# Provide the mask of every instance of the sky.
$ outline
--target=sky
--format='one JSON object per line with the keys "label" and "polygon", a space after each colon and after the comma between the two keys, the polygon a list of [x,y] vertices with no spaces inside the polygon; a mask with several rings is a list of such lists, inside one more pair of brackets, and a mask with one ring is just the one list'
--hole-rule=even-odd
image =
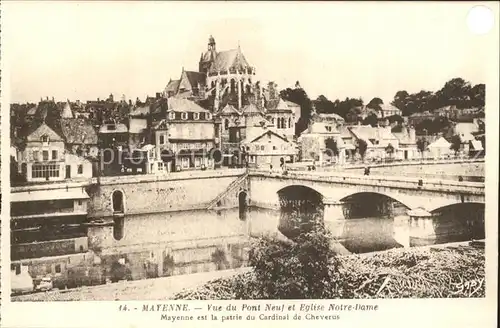
{"label": "sky", "polygon": [[215,36],[217,50],[233,49],[239,45],[247,60],[256,68],[258,77],[265,81],[275,81],[280,88],[293,87],[297,80],[313,100],[322,94],[331,99],[361,96],[366,103],[375,96],[389,103],[399,89],[412,93],[422,90],[438,91],[450,78],[461,77],[474,84],[485,83],[491,73],[492,45],[498,45],[498,34],[474,35],[466,24],[467,13],[476,3],[323,3],[319,2],[305,3],[258,3],[136,2],[34,2],[9,1],[2,3],[2,51],[8,65],[3,70],[10,82],[10,102],[36,102],[45,97],[75,100],[105,99],[111,92],[118,99],[124,94],[126,99],[145,98],[163,90],[170,79],[179,79],[182,69],[197,70],[201,53],[206,50],[209,35]]}

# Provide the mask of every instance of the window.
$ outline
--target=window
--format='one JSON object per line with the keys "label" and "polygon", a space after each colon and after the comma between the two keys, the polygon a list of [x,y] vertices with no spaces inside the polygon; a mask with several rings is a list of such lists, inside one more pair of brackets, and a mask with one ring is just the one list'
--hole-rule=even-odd
{"label": "window", "polygon": [[199,120],[200,114],[198,113],[193,113],[193,119],[195,120]]}
{"label": "window", "polygon": [[49,141],[49,137],[46,135],[42,136],[41,139],[42,143],[48,143]]}
{"label": "window", "polygon": [[229,127],[229,121],[230,120],[226,119],[224,121],[224,130],[225,130],[227,131]]}
{"label": "window", "polygon": [[32,178],[40,178],[55,177],[59,177],[59,165],[52,165],[34,164],[32,167]]}
{"label": "window", "polygon": [[288,128],[291,128],[292,126],[291,122],[291,118],[289,118],[288,121]]}
{"label": "window", "polygon": [[42,152],[43,156],[43,161],[48,161],[49,159],[49,152],[46,150],[45,150]]}
{"label": "window", "polygon": [[265,150],[265,146],[263,145],[262,144],[260,148],[262,148],[259,150],[264,151]]}
{"label": "window", "polygon": [[259,149],[259,145],[255,145],[255,150],[258,151]]}
{"label": "window", "polygon": [[164,135],[160,135],[159,138],[159,144],[161,145],[165,143],[164,140],[165,142],[165,137]]}
{"label": "window", "polygon": [[201,159],[198,157],[196,157],[195,160],[195,167],[197,168],[201,166]]}
{"label": "window", "polygon": [[210,120],[211,118],[211,113],[206,113],[205,116],[206,120]]}
{"label": "window", "polygon": [[273,150],[277,150],[277,147],[275,146],[273,146]]}
{"label": "window", "polygon": [[186,112],[182,112],[181,115],[182,120],[187,120],[188,118],[188,114]]}
{"label": "window", "polygon": [[52,150],[52,160],[57,160],[57,150]]}
{"label": "window", "polygon": [[33,159],[34,161],[38,161],[40,160],[39,156],[39,152],[38,150],[34,150],[33,153]]}
{"label": "window", "polygon": [[331,126],[327,126],[325,127],[327,131],[327,132],[331,132],[332,130]]}
{"label": "window", "polygon": [[164,169],[164,163],[160,162],[158,162],[158,171],[163,171]]}
{"label": "window", "polygon": [[174,118],[175,120],[175,113],[174,112],[170,112],[169,115],[169,119],[173,120]]}
{"label": "window", "polygon": [[182,168],[189,168],[189,159],[185,157],[183,158],[182,159]]}
{"label": "window", "polygon": [[61,273],[61,266],[60,264],[56,264],[55,267],[55,273]]}
{"label": "window", "polygon": [[80,164],[78,166],[78,172],[77,170],[78,174],[83,174],[83,166],[84,165]]}

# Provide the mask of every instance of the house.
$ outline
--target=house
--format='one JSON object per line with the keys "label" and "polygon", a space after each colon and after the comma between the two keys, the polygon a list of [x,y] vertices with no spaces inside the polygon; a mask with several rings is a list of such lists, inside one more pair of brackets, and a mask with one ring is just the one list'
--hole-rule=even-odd
{"label": "house", "polygon": [[[324,161],[332,161],[334,160],[340,163],[344,163],[346,156],[346,144],[342,139],[340,131],[337,128],[336,123],[330,124],[323,122],[313,122],[309,126],[307,130],[303,132],[299,138],[299,142],[301,151],[301,160],[317,160],[321,163]],[[327,147],[330,142],[329,138],[335,142],[336,146],[337,155],[333,154],[333,150],[327,150]]]}
{"label": "house", "polygon": [[264,125],[262,126],[256,126],[249,129],[248,128],[246,138],[240,143],[245,150],[249,167],[264,167],[268,168],[272,165],[275,168],[279,168],[281,164],[294,162],[297,152],[295,143],[288,140],[285,136],[281,134],[275,129],[269,128]]}
{"label": "house", "polygon": [[215,147],[215,134],[214,123],[211,112],[188,99],[184,98],[170,97],[168,101],[167,117],[163,120],[159,122],[153,127],[156,152],[156,158],[160,159],[162,153],[166,151],[171,154],[169,167],[173,171],[199,169],[214,168],[214,160],[210,156],[210,151]]}
{"label": "house", "polygon": [[98,136],[98,140],[99,148],[102,149],[108,148],[109,149],[118,147],[123,149],[123,148],[128,146],[128,129],[126,125],[121,123],[108,122],[100,126]]}
{"label": "house", "polygon": [[377,111],[377,118],[385,118],[391,116],[397,115],[401,116],[402,115],[402,111],[398,108],[391,104],[380,104],[379,108]]}
{"label": "house", "polygon": [[91,178],[93,174],[92,162],[83,154],[71,153],[71,147],[65,146],[65,140],[44,122],[39,125],[33,128],[33,132],[29,133],[25,141],[25,146],[19,149],[17,156],[19,171],[26,179],[27,182],[60,181],[66,179],[84,179]]}
{"label": "house", "polygon": [[427,146],[427,150],[428,150],[430,156],[434,158],[440,158],[449,156],[452,152],[450,148],[451,144],[443,137],[441,137],[436,140]]}
{"label": "house", "polygon": [[406,127],[402,126],[401,132],[392,132],[393,135],[398,139],[399,143],[399,148],[396,154],[395,158],[402,160],[409,160],[420,157],[416,141],[416,132],[414,127]]}
{"label": "house", "polygon": [[20,169],[20,173],[26,177],[26,181],[31,182],[56,181],[65,179],[65,146],[64,139],[44,122],[39,125],[34,125],[25,140],[25,146],[19,150],[17,157]]}
{"label": "house", "polygon": [[144,145],[150,142],[149,133],[151,118],[150,105],[143,105],[135,107],[129,115],[128,140],[128,145],[130,150],[140,148]]}
{"label": "house", "polygon": [[[398,156],[397,153],[399,150],[399,140],[391,131],[391,127],[374,127],[367,125],[350,126],[348,129],[354,137],[355,143],[359,143],[359,140],[364,140],[368,146],[365,154],[365,158],[382,158]],[[393,150],[391,154],[386,151],[391,144]]]}

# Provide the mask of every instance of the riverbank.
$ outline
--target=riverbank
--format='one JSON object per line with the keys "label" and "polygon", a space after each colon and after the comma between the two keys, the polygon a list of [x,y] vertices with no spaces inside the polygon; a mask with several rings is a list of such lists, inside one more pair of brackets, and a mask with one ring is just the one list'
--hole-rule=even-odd
{"label": "riverbank", "polygon": [[[351,288],[352,296],[343,298],[396,298],[405,297],[409,298],[434,297],[484,297],[485,290],[484,273],[485,260],[483,248],[469,246],[467,242],[410,249],[401,249],[357,255],[340,256],[342,267],[341,273]],[[194,299],[206,300],[211,299],[235,299],[230,286],[236,275],[244,279],[252,279],[251,267],[236,269],[124,282],[115,283],[106,285],[16,296],[12,297],[12,301],[88,301]]]}
{"label": "riverbank", "polygon": [[[447,247],[429,247],[374,253],[369,254],[344,256],[340,257],[339,275],[334,287],[336,298],[347,299],[409,298],[477,298],[485,296],[485,259],[483,246],[451,245]],[[240,275],[216,280],[194,289],[184,291],[175,295],[173,299],[202,300],[229,300],[238,298],[236,294],[243,299],[251,299],[260,293],[249,286],[258,286],[254,273],[250,271]],[[244,291],[237,289],[243,287]]]}

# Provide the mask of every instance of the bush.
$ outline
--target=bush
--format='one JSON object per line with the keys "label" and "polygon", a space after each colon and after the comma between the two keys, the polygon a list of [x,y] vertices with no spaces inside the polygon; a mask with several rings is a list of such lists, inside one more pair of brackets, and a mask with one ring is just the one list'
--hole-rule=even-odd
{"label": "bush", "polygon": [[241,299],[315,299],[328,298],[336,290],[335,286],[338,276],[338,264],[336,256],[330,246],[331,238],[330,234],[322,224],[315,222],[310,228],[299,233],[293,240],[281,240],[267,236],[259,238],[254,242],[249,258],[250,265],[254,268],[253,273],[254,277],[250,281],[245,277],[235,280],[235,297]]}

